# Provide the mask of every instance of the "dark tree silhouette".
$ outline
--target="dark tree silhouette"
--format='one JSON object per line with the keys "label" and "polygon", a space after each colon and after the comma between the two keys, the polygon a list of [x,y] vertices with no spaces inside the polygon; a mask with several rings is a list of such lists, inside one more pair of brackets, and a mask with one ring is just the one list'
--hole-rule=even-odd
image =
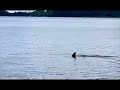
{"label": "dark tree silhouette", "polygon": [[0,10],[0,16],[31,16],[44,17],[42,16],[47,17],[120,17],[120,10],[116,11],[103,11],[105,10],[97,11],[93,10],[89,11],[85,10],[87,11],[83,10],[85,11],[80,10],[82,11],[78,10],[38,10],[31,12],[18,12],[10,13],[5,10]]}
{"label": "dark tree silhouette", "polygon": [[9,13],[5,10],[0,10],[0,16],[7,16]]}

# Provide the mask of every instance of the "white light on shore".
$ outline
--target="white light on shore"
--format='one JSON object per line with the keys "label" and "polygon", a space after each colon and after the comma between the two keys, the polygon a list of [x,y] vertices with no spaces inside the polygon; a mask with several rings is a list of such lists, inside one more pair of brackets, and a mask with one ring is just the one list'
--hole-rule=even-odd
{"label": "white light on shore", "polygon": [[19,12],[32,12],[36,10],[6,10],[10,13]]}
{"label": "white light on shore", "polygon": [[43,10],[46,12],[47,12],[47,10]]}

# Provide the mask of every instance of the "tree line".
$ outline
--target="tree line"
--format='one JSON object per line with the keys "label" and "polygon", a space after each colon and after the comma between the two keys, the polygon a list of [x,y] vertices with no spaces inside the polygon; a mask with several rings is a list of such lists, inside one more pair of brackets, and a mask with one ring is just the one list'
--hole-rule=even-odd
{"label": "tree line", "polygon": [[84,11],[86,10],[82,11],[78,10],[80,11],[76,10],[77,11],[73,10],[36,10],[32,12],[18,12],[10,13],[5,10],[0,10],[0,16],[30,16],[45,17],[120,17],[120,11],[102,11],[104,10],[98,11],[93,10],[91,11]]}

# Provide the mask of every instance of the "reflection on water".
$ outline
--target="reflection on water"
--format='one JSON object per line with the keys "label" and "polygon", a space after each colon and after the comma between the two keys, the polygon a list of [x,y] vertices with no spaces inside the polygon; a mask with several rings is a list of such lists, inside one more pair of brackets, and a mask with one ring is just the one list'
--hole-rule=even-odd
{"label": "reflection on water", "polygon": [[[120,45],[119,39],[120,33],[120,28],[119,22],[120,24],[120,19],[118,18],[69,18],[35,17],[0,17],[0,79],[120,79],[120,57],[119,59],[120,53],[119,47]],[[95,55],[99,55],[100,57],[78,57],[75,59],[70,56],[75,52],[77,52],[77,55],[90,55],[94,56]],[[115,57],[102,57],[103,56],[117,56]]]}

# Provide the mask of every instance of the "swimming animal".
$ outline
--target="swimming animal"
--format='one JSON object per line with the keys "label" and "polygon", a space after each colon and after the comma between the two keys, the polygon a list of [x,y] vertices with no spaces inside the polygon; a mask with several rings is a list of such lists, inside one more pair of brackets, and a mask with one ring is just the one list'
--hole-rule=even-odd
{"label": "swimming animal", "polygon": [[76,53],[75,51],[72,55],[72,57],[76,59]]}
{"label": "swimming animal", "polygon": [[107,56],[95,55],[76,55],[76,53],[75,51],[72,55],[72,57],[76,59],[76,57],[97,57],[102,58],[113,57],[117,57],[115,56]]}

